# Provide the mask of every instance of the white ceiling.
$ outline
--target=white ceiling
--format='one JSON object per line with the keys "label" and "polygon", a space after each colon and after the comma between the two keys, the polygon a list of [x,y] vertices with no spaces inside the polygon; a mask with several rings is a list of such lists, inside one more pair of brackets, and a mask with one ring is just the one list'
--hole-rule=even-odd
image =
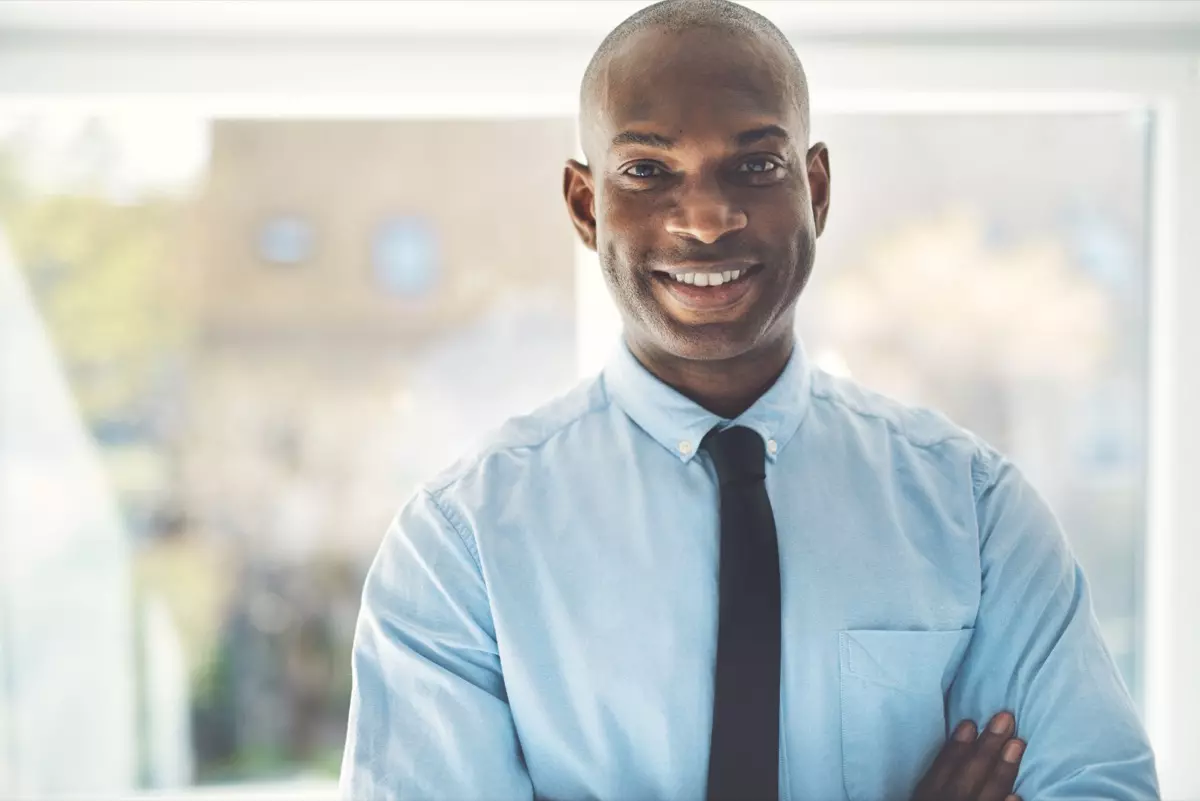
{"label": "white ceiling", "polygon": [[[367,36],[430,33],[496,32],[601,34],[648,2],[644,0],[372,0],[281,0],[274,2],[250,2],[246,0],[8,0],[0,3],[0,32],[14,33],[242,35],[265,36]],[[758,0],[745,0],[744,4],[765,14],[786,31],[824,36],[902,34],[991,33],[1034,31],[1049,33],[1081,29],[1119,31],[1188,30],[1200,35],[1200,0]]]}

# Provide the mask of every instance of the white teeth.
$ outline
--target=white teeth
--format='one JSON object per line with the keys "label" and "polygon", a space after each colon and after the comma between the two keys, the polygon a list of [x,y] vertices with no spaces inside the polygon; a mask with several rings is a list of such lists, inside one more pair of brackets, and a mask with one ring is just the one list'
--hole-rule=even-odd
{"label": "white teeth", "polygon": [[718,273],[682,273],[674,274],[673,278],[680,282],[700,286],[717,286],[738,279],[745,270],[731,270]]}

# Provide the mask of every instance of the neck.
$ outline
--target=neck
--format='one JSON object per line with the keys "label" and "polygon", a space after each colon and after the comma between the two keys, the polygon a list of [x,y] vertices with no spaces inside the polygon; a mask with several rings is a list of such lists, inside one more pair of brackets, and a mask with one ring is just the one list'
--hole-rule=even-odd
{"label": "neck", "polygon": [[720,360],[696,360],[682,358],[637,341],[626,334],[626,341],[631,352],[643,366],[660,380],[707,410],[726,419],[734,419],[745,411],[774,384],[786,366],[794,347],[794,335],[789,327],[783,335],[739,356]]}

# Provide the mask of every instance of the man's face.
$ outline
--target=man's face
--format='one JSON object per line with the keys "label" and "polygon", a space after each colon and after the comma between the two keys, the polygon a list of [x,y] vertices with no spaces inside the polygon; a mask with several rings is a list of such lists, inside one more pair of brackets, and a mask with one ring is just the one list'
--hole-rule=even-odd
{"label": "man's face", "polygon": [[628,335],[639,347],[685,359],[714,360],[734,358],[790,334],[795,304],[812,270],[816,238],[824,224],[829,195],[828,156],[822,144],[806,152],[807,132],[786,56],[777,44],[752,37],[699,29],[675,35],[649,29],[631,38],[613,58],[598,85],[592,114],[583,120],[583,137],[590,165],[568,164],[564,187],[572,217],[585,243],[597,250],[606,279],[625,320]]}

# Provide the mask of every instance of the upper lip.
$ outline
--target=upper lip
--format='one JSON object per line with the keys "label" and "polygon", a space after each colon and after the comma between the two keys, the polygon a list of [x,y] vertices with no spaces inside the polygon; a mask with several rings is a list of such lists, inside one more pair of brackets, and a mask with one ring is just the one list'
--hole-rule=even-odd
{"label": "upper lip", "polygon": [[752,260],[727,260],[723,261],[697,262],[683,262],[653,270],[657,272],[672,275],[694,273],[722,273],[728,271],[749,269],[759,263]]}

